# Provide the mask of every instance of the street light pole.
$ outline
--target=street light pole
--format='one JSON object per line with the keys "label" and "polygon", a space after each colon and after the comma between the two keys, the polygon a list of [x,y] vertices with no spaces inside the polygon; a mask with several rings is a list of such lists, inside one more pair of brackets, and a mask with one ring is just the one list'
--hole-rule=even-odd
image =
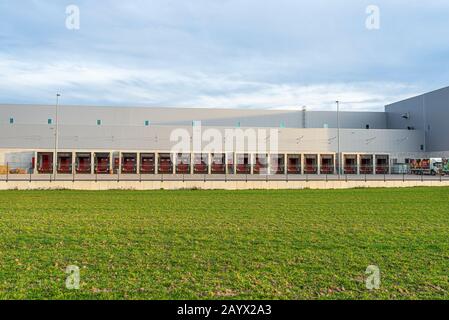
{"label": "street light pole", "polygon": [[337,99],[336,103],[337,107],[337,150],[338,164],[338,168],[337,170],[339,179],[340,179],[341,171],[341,163],[340,144],[340,121],[339,106],[340,103]]}
{"label": "street light pole", "polygon": [[58,133],[59,126],[58,119],[58,113],[59,97],[61,96],[58,92],[56,95],[55,115],[55,138],[53,167],[53,180],[56,180],[57,165],[58,157],[57,159],[58,143],[58,138],[59,140]]}

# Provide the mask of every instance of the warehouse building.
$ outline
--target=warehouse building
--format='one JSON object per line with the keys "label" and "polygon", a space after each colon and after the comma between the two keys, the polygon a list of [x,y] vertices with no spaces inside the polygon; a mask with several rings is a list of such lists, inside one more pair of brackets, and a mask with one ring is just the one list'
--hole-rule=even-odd
{"label": "warehouse building", "polygon": [[[449,128],[446,123],[449,118],[449,87],[386,106],[384,112],[360,112],[308,111],[304,108],[291,111],[267,110],[110,107],[32,105],[0,105],[0,171],[36,174],[146,174],[150,175],[163,174],[334,174],[382,174],[391,173],[396,164],[405,163],[408,158],[449,157]],[[180,150],[176,149],[181,136],[179,132],[188,134],[189,144]],[[211,148],[204,136],[212,132],[221,140]],[[235,134],[243,134],[247,144],[229,143],[239,138]],[[265,142],[264,148],[253,148],[248,141],[253,135],[257,146]],[[199,134],[201,143],[194,145]]]}

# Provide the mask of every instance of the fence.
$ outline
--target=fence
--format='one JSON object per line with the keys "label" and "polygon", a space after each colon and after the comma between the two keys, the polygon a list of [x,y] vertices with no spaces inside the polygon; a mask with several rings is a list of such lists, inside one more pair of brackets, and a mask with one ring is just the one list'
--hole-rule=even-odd
{"label": "fence", "polygon": [[204,173],[206,168],[200,172],[192,172],[181,170],[182,173],[172,174],[174,167],[166,168],[158,167],[158,169],[168,169],[156,174],[151,170],[142,170],[138,173],[133,170],[129,173],[117,170],[106,170],[102,167],[93,166],[92,170],[88,170],[84,173],[77,173],[75,169],[62,173],[53,174],[52,166],[45,173],[36,173],[31,163],[8,163],[0,167],[0,181],[74,181],[133,181],[137,182],[148,181],[259,181],[354,181],[449,181],[449,175],[412,175],[406,170],[390,172],[389,166],[362,166],[358,167],[350,166],[345,166],[340,175],[336,173],[333,166],[305,166],[302,172],[289,170],[279,170],[272,174],[267,174],[266,170],[261,170],[246,164],[235,166],[235,171],[227,175],[221,172],[209,174]]}

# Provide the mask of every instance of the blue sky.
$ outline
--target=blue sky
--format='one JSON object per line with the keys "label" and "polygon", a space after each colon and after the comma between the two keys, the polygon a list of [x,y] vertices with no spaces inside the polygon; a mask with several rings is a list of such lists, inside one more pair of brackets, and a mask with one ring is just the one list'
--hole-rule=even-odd
{"label": "blue sky", "polygon": [[[295,0],[134,0],[122,1],[0,0],[0,103],[53,103],[55,92],[61,92],[63,104],[160,106],[289,109],[301,108],[304,104],[311,110],[333,109],[335,99],[343,100],[343,108],[349,110],[382,110],[387,103],[449,85],[449,1],[445,0],[325,0],[305,1]],[[377,5],[380,10],[380,30],[368,30],[365,25],[367,5]],[[66,7],[73,4],[80,8],[80,30],[66,29]]]}

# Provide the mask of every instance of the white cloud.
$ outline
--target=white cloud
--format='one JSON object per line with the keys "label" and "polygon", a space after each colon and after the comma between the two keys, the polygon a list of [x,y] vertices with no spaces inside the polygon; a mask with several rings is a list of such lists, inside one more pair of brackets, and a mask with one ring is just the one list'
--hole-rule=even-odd
{"label": "white cloud", "polygon": [[417,0],[375,1],[381,11],[381,30],[369,32],[365,27],[367,1],[349,1],[244,0],[133,0],[75,1],[81,10],[81,30],[71,31],[65,28],[65,4],[40,0],[0,1],[0,103],[52,103],[55,92],[62,91],[64,104],[93,104],[265,108],[289,109],[305,105],[314,110],[334,108],[335,99],[343,101],[342,108],[356,110],[381,110],[385,104],[446,85],[449,77],[448,42],[441,40],[449,38],[449,3],[444,0],[425,2]]}
{"label": "white cloud", "polygon": [[315,84],[306,86],[296,83],[281,84],[253,81],[249,81],[239,74],[208,74],[196,72],[178,72],[162,69],[147,69],[118,67],[95,63],[71,63],[63,61],[56,61],[50,64],[35,66],[32,61],[17,61],[9,57],[0,57],[0,96],[8,93],[22,97],[27,101],[35,103],[46,103],[41,98],[46,95],[50,101],[56,91],[63,94],[63,103],[164,106],[173,107],[259,108],[272,109],[296,109],[306,105],[310,110],[324,110],[334,108],[336,99],[342,101],[342,109],[351,110],[382,110],[384,105],[417,93],[416,88],[405,84],[368,82]]}

